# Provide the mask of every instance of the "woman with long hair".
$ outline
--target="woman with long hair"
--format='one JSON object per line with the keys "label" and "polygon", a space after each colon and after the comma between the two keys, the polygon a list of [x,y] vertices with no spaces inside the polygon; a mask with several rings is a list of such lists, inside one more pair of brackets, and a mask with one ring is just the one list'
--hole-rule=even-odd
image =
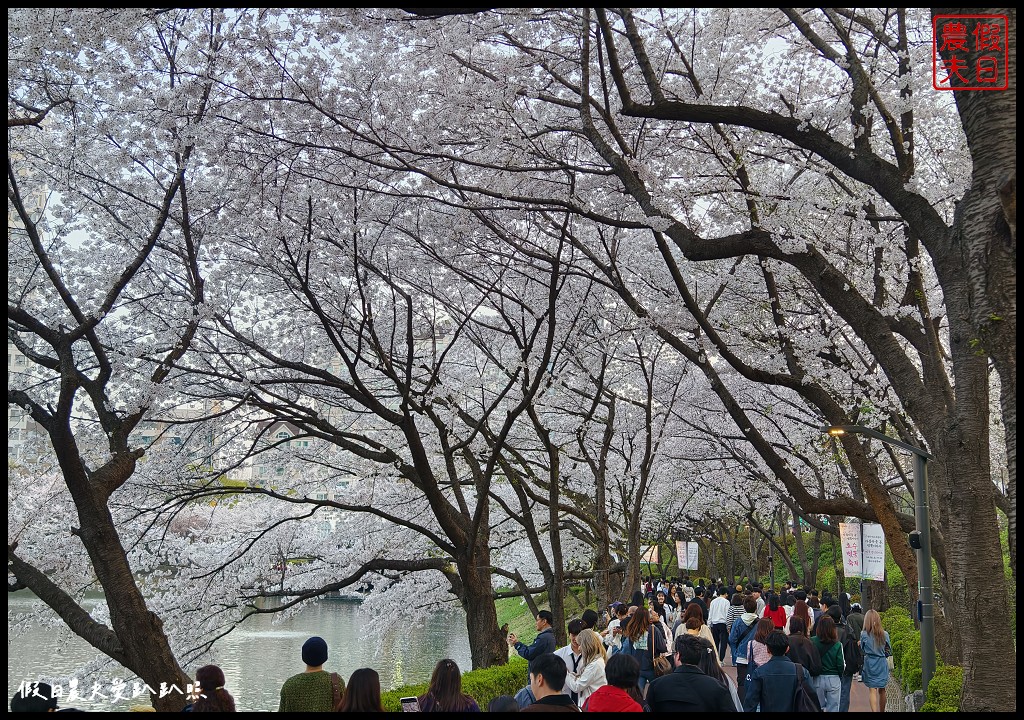
{"label": "woman with long hair", "polygon": [[793,634],[794,631],[792,622],[794,618],[799,618],[802,622],[803,629],[802,632],[805,637],[809,637],[809,630],[812,624],[811,617],[811,612],[805,600],[797,600],[794,606],[793,614],[790,618],[787,625],[787,634]]}
{"label": "woman with long hair", "polygon": [[687,604],[687,606],[683,616],[682,623],[676,631],[675,637],[679,637],[684,633],[695,635],[710,642],[715,649],[715,655],[717,660],[718,654],[717,646],[710,628],[704,621],[703,615],[699,607],[695,603]]}
{"label": "woman with long hair", "polygon": [[481,712],[477,702],[471,697],[462,693],[461,688],[461,671],[453,659],[443,659],[438,662],[433,671],[427,692],[418,698],[419,707],[421,712]]}
{"label": "woman with long hair", "polygon": [[845,667],[842,645],[839,641],[835,622],[829,614],[823,614],[816,624],[814,637],[812,643],[818,651],[822,664],[821,672],[815,680],[815,685],[820,705],[824,712],[838,712],[840,703],[841,689],[841,680]]}
{"label": "woman with long hair", "polygon": [[785,608],[781,605],[779,596],[773,592],[768,594],[766,606],[762,612],[762,617],[769,618],[773,621],[774,629],[782,630],[785,627],[787,619]]}
{"label": "woman with long hair", "polygon": [[338,712],[385,712],[381,702],[381,692],[379,674],[371,668],[361,668],[354,671],[338,704],[334,710]]}
{"label": "woman with long hair", "polygon": [[756,630],[753,638],[749,645],[748,656],[748,674],[753,671],[756,667],[766,664],[770,659],[771,655],[765,642],[768,636],[775,628],[773,620],[768,617],[762,617],[757,622]]}
{"label": "woman with long hair", "polygon": [[788,656],[791,661],[800,664],[808,670],[813,680],[821,671],[821,661],[818,651],[809,638],[803,618],[795,616],[789,620],[790,633],[788,637],[789,647]]}
{"label": "woman with long hair", "polygon": [[225,689],[225,677],[223,671],[217,665],[206,665],[196,670],[196,679],[200,695],[193,703],[191,712],[235,712],[236,710],[233,698]]}
{"label": "woman with long hair", "polygon": [[872,712],[884,712],[886,704],[886,690],[889,679],[889,671],[884,649],[889,645],[889,635],[883,628],[880,615],[875,609],[869,609],[864,617],[864,625],[860,635],[860,642],[863,658],[863,666],[861,672],[861,679],[869,690],[869,705]]}
{"label": "woman with long hair", "polygon": [[734,704],[738,712],[743,712],[743,704],[739,697],[736,684],[728,674],[723,671],[718,661],[717,653],[712,642],[703,637],[697,637],[701,644],[706,650],[701,656],[697,666],[700,670],[713,679],[730,692]]}
{"label": "woman with long hair", "polygon": [[667,645],[664,634],[659,625],[652,624],[651,614],[645,607],[639,607],[627,624],[623,635],[622,652],[630,652],[640,665],[640,674],[638,685],[641,691],[655,678],[653,659],[655,655],[661,655],[666,651]]}
{"label": "woman with long hair", "polygon": [[577,636],[576,640],[581,652],[580,668],[577,673],[569,672],[566,677],[565,687],[578,694],[578,704],[582,707],[588,698],[600,687],[607,684],[605,672],[606,656],[603,644],[599,635],[590,629],[583,629]]}

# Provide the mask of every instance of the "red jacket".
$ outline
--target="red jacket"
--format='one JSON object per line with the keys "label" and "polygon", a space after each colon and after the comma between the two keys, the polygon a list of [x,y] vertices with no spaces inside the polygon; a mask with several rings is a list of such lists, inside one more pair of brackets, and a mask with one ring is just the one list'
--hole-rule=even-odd
{"label": "red jacket", "polygon": [[623,689],[608,684],[599,688],[589,696],[583,708],[585,712],[643,712],[642,706],[632,699]]}
{"label": "red jacket", "polygon": [[784,607],[781,604],[776,611],[771,611],[766,604],[762,616],[772,619],[773,622],[776,629],[782,629],[786,626],[787,618]]}

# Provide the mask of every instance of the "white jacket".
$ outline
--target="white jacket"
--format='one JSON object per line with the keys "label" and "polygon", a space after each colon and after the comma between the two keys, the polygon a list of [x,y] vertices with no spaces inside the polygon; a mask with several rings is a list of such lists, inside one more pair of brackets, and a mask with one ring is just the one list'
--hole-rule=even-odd
{"label": "white jacket", "polygon": [[566,677],[565,688],[577,693],[579,706],[582,707],[591,694],[599,688],[607,684],[605,672],[605,662],[603,658],[597,657],[582,669],[577,676],[569,672]]}

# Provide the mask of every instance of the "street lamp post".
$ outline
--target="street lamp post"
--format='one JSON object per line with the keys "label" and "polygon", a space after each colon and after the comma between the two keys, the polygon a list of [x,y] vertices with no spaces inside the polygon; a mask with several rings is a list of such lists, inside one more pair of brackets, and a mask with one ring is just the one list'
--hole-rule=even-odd
{"label": "street lamp post", "polygon": [[874,429],[858,425],[842,425],[823,428],[823,432],[835,437],[848,433],[862,434],[908,451],[912,454],[914,483],[916,531],[910,535],[910,544],[918,552],[918,578],[919,586],[918,617],[920,625],[922,663],[922,690],[925,695],[936,666],[934,635],[934,619],[931,563],[930,530],[927,490],[927,461],[934,457],[922,449],[886,435]]}

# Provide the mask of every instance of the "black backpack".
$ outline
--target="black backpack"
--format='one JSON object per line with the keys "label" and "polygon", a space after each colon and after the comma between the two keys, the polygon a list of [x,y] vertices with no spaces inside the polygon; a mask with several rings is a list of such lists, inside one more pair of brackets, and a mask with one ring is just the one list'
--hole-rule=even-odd
{"label": "black backpack", "polygon": [[795,688],[793,703],[793,711],[798,713],[807,712],[821,712],[822,710],[815,690],[810,687],[804,680],[803,673],[803,666],[799,663],[793,663],[796,672],[797,680]]}
{"label": "black backpack", "polygon": [[856,639],[851,634],[846,627],[840,627],[839,630],[841,634],[840,640],[842,645],[845,665],[844,675],[852,675],[860,671],[863,666],[863,654]]}

